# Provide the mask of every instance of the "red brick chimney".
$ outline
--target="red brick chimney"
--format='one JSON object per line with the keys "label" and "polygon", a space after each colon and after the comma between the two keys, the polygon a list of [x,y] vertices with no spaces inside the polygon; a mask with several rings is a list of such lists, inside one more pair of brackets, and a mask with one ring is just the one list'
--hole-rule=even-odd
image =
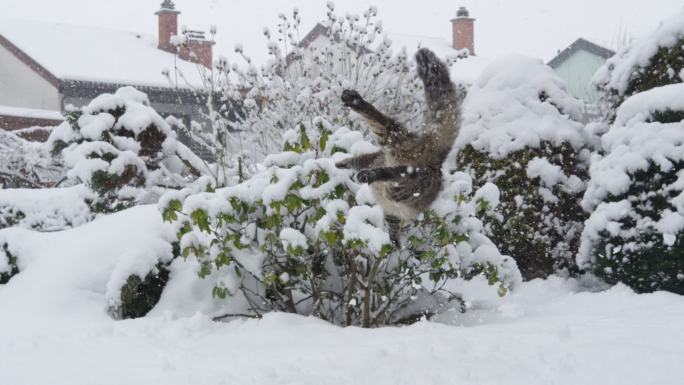
{"label": "red brick chimney", "polygon": [[466,48],[468,49],[471,55],[475,55],[474,44],[474,23],[475,19],[469,17],[469,11],[464,7],[460,7],[457,13],[457,17],[451,20],[452,26],[453,48],[458,50]]}
{"label": "red brick chimney", "polygon": [[175,6],[171,0],[164,0],[159,11],[155,13],[158,17],[159,39],[158,48],[167,52],[176,53],[176,47],[171,42],[171,37],[178,34],[178,22],[177,22],[179,11],[175,10]]}
{"label": "red brick chimney", "polygon": [[179,55],[181,59],[193,62],[204,66],[211,69],[212,65],[212,45],[213,43],[205,38],[204,32],[200,31],[189,31],[191,30],[185,32],[186,39],[186,43],[180,46],[180,53]]}

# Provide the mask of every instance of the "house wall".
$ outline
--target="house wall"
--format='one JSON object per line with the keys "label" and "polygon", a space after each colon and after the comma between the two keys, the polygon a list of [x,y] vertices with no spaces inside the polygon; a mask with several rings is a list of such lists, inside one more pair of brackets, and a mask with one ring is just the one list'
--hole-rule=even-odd
{"label": "house wall", "polygon": [[61,106],[59,92],[56,86],[55,86],[42,77],[8,50],[4,46],[0,45],[0,105],[46,110],[61,111]]}
{"label": "house wall", "polygon": [[596,101],[600,94],[591,84],[591,80],[597,69],[605,63],[606,59],[584,50],[579,50],[574,53],[565,61],[555,68],[558,75],[568,83],[569,92],[574,96],[588,102],[592,102]]}

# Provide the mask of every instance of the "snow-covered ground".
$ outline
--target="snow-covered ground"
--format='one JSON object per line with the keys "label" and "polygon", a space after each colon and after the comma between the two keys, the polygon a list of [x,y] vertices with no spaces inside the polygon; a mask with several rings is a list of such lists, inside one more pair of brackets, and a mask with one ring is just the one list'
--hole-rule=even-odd
{"label": "snow-covered ground", "polygon": [[421,322],[412,326],[370,330],[336,327],[316,319],[284,314],[270,314],[259,320],[236,320],[226,323],[212,322],[206,311],[217,307],[209,302],[211,287],[184,275],[193,268],[180,260],[172,268],[172,278],[157,308],[143,319],[115,321],[106,313],[109,286],[131,253],[162,257],[170,251],[164,245],[167,238],[155,206],[142,206],[97,219],[89,224],[59,233],[37,233],[17,228],[0,230],[0,239],[19,246],[21,272],[0,289],[0,383],[13,385],[32,384],[348,384],[645,384],[676,383],[684,378],[680,363],[684,350],[684,297],[663,292],[640,295],[621,285],[601,291],[595,282],[556,278],[527,282],[510,295],[499,300],[483,281],[463,288],[464,295],[471,300],[467,314],[447,314],[438,322]]}

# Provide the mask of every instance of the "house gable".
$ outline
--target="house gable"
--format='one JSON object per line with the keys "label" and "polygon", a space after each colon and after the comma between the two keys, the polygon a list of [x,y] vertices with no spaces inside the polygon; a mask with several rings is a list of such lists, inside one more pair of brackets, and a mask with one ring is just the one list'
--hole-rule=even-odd
{"label": "house gable", "polygon": [[580,38],[567,48],[561,52],[553,59],[548,63],[562,79],[566,81],[569,93],[578,98],[589,102],[593,102],[597,100],[600,94],[592,85],[591,81],[595,73],[605,62],[610,57],[614,55],[612,51]]}
{"label": "house gable", "polygon": [[53,75],[1,35],[0,36],[0,105],[56,111],[61,109],[61,103],[59,93],[59,80]]}

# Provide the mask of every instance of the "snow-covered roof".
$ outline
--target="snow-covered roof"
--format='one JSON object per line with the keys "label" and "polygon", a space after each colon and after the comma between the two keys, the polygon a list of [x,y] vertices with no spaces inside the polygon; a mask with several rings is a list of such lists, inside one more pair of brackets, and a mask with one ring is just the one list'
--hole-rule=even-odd
{"label": "snow-covered roof", "polygon": [[27,118],[45,119],[50,120],[65,120],[61,113],[57,111],[36,109],[13,107],[8,106],[0,105],[0,116],[7,116]]}
{"label": "snow-covered roof", "polygon": [[[175,58],[173,54],[157,48],[157,40],[155,36],[92,27],[88,27],[58,23],[8,19],[0,19],[0,35],[36,62],[51,74],[59,79],[111,83],[155,87],[174,87],[175,76],[174,65],[179,69],[178,88],[202,88],[202,78],[197,64]],[[169,69],[170,77],[163,74],[165,69]]]}

